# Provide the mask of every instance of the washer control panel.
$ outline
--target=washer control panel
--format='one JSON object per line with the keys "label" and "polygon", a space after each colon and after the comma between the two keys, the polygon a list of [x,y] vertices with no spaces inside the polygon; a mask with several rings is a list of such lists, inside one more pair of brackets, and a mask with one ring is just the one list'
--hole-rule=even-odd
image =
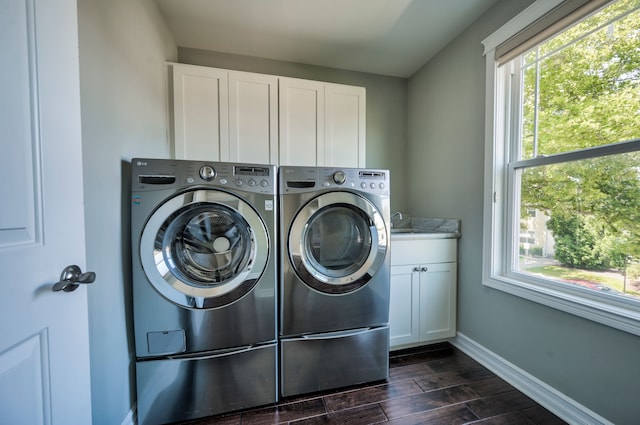
{"label": "washer control panel", "polygon": [[349,168],[281,166],[279,170],[280,178],[280,193],[300,193],[310,191],[316,191],[322,189],[350,189],[368,193],[383,194],[389,194],[389,170]]}
{"label": "washer control panel", "polygon": [[267,194],[277,194],[277,174],[275,166],[237,163],[155,159],[133,158],[132,163],[132,190],[153,190],[173,187],[190,186],[201,184],[209,186],[226,187],[230,190],[241,190],[247,192],[251,192]]}

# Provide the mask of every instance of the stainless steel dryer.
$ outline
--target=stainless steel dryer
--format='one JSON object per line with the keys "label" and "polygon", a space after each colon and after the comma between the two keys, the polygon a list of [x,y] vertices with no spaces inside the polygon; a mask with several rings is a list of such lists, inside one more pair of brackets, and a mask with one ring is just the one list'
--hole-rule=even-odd
{"label": "stainless steel dryer", "polygon": [[281,394],[288,396],[384,379],[388,377],[389,330],[388,326],[390,274],[389,263],[389,171],[382,170],[282,166],[279,170],[281,249],[281,277],[280,310]]}
{"label": "stainless steel dryer", "polygon": [[131,208],[133,297],[138,402],[138,421],[141,425],[175,422],[271,403],[277,401],[277,328],[276,265],[277,175],[275,166],[262,165],[134,158],[132,162],[132,204]]}

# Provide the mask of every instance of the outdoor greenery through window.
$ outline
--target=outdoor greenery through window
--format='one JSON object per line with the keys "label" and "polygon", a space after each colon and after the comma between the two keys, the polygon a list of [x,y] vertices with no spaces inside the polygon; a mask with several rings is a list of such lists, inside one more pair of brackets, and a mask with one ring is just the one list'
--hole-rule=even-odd
{"label": "outdoor greenery through window", "polygon": [[512,272],[556,282],[565,287],[581,288],[640,302],[640,0],[621,0],[612,3],[593,15],[506,64],[513,74],[510,85],[512,115],[508,131],[510,145],[507,172],[511,210],[508,228],[512,230],[509,246]]}

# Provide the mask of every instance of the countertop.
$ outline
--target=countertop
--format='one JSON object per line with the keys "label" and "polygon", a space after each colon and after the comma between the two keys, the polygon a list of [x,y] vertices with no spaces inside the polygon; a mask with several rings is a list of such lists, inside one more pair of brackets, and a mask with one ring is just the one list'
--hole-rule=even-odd
{"label": "countertop", "polygon": [[406,216],[401,219],[392,219],[391,240],[435,239],[440,239],[457,238],[461,237],[461,221],[458,219],[429,218],[411,217]]}

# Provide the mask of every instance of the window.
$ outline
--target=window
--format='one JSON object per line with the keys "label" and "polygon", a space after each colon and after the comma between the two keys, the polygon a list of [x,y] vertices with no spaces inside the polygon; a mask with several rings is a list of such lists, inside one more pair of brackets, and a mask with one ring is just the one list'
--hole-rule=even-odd
{"label": "window", "polygon": [[640,335],[640,0],[544,1],[539,0],[483,42],[487,59],[487,160],[485,193],[484,284],[535,301]]}

